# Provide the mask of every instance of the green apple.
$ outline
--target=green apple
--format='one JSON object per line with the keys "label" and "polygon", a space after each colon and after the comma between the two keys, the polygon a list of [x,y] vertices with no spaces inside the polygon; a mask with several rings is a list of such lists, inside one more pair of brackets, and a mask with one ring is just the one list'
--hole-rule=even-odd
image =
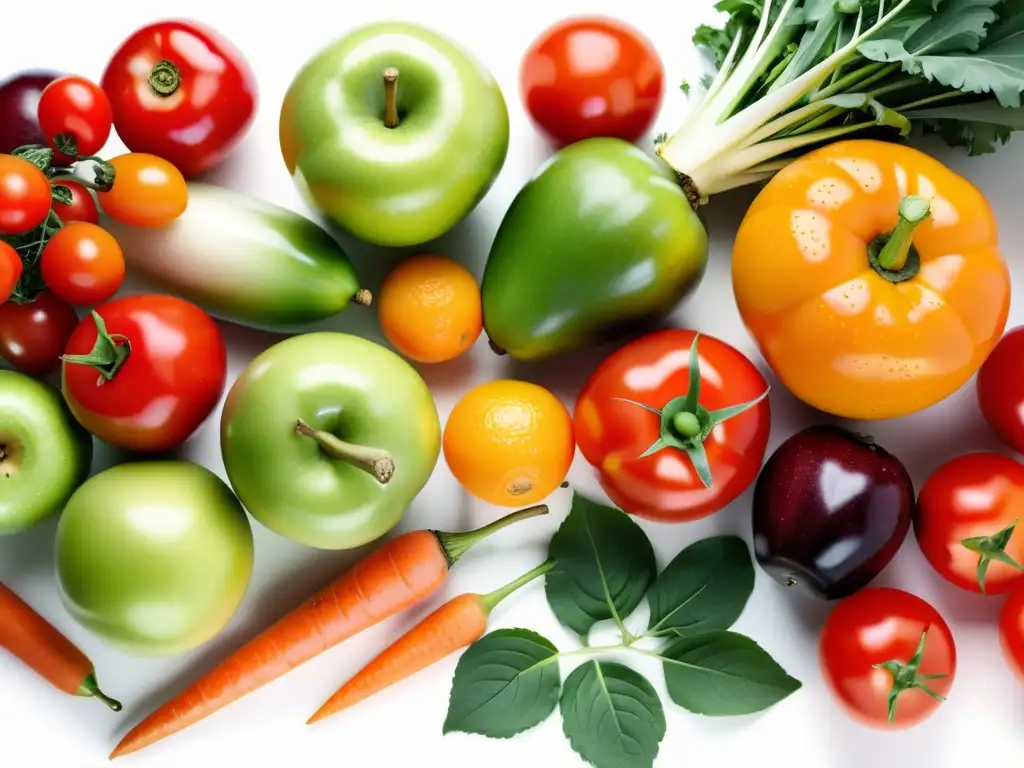
{"label": "green apple", "polygon": [[509,120],[506,102],[495,78],[470,52],[435,31],[410,23],[383,22],[361,27],[319,51],[297,75],[286,94],[280,116],[280,144],[287,168],[306,197],[338,225],[368,243],[386,246],[415,246],[443,235],[472,211],[490,188],[505,162],[509,141]]}
{"label": "green apple", "polygon": [[3,370],[0,374],[0,535],[9,535],[24,531],[46,518],[61,511],[70,496],[89,474],[92,457],[92,438],[72,417],[60,392],[49,384],[21,373]]}

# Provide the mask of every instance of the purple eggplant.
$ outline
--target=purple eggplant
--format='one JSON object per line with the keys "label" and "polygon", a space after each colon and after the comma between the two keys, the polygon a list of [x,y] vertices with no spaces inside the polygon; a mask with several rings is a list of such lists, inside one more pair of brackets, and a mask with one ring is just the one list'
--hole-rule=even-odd
{"label": "purple eggplant", "polygon": [[62,75],[61,73],[41,70],[28,70],[20,73],[0,82],[0,153],[9,153],[17,147],[30,144],[46,144],[38,123],[37,108],[41,92],[48,84]]}
{"label": "purple eggplant", "polygon": [[901,461],[870,440],[836,426],[826,425],[809,427],[791,436],[775,450],[763,467],[756,482],[753,499],[753,537],[755,557],[762,568],[780,584],[829,600],[847,597],[871,582],[894,557],[908,534],[915,501],[913,482]]}

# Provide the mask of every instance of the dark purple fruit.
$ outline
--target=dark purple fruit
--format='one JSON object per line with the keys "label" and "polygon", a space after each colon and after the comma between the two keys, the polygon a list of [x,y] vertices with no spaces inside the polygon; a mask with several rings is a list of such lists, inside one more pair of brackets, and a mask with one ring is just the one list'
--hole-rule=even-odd
{"label": "dark purple fruit", "polygon": [[780,584],[829,600],[849,596],[872,581],[897,553],[908,532],[915,500],[912,481],[902,462],[870,440],[836,426],[821,425],[805,429],[788,438],[769,458],[756,481],[753,502],[753,538],[756,561]]}
{"label": "dark purple fruit", "polygon": [[46,143],[38,123],[37,110],[40,94],[45,87],[56,78],[61,77],[61,73],[39,70],[32,70],[22,72],[0,82],[0,153],[9,153],[19,146]]}

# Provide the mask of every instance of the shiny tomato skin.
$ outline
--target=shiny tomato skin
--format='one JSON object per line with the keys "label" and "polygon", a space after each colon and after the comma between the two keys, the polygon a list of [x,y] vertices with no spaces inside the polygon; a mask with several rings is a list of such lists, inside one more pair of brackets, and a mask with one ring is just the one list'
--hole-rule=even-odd
{"label": "shiny tomato skin", "polygon": [[979,405],[985,419],[1002,441],[1019,453],[1024,453],[1024,324],[1007,331],[1001,338],[980,368],[976,380],[976,388]]}
{"label": "shiny tomato skin", "polygon": [[[681,522],[703,518],[725,507],[753,483],[762,465],[770,429],[770,408],[768,398],[713,430],[704,442],[713,482],[707,489],[698,477],[688,456],[676,448],[666,448],[646,457],[639,458],[660,436],[660,419],[655,413],[615,398],[623,398],[659,409],[688,391],[689,353],[696,332],[671,328],[636,339],[609,355],[582,387],[574,409],[574,430],[580,452],[597,471],[602,486],[612,501],[627,513],[661,522]],[[714,337],[701,334],[698,343],[701,377],[700,404],[711,411],[755,400],[769,389],[761,372],[737,349]]]}
{"label": "shiny tomato skin", "polygon": [[0,154],[0,235],[20,235],[38,227],[48,216],[51,204],[51,189],[49,181],[40,169],[26,160],[12,155]]}
{"label": "shiny tomato skin", "polygon": [[[950,583],[973,592],[982,593],[977,573],[979,555],[962,544],[965,539],[993,536],[1016,522],[1024,512],[1024,465],[1008,457],[993,452],[978,452],[959,456],[940,466],[921,487],[913,519],[915,535],[922,552],[933,568]],[[985,578],[985,594],[1001,594],[1024,584],[1024,572],[994,560],[989,563]],[[1024,563],[1024,530],[1015,528],[1003,551],[1017,562]]]}
{"label": "shiny tomato skin", "polygon": [[[194,177],[217,166],[241,139],[253,120],[257,104],[256,79],[247,61],[234,45],[210,28],[191,20],[166,20],[150,24],[135,31],[116,50],[102,75],[101,82],[113,105],[114,122],[119,136],[131,151],[157,155],[171,162],[187,177]],[[162,94],[150,86],[150,74],[160,62],[170,62],[174,69],[165,66],[157,80],[164,79],[163,90],[170,90],[166,78],[177,82],[171,93]]]}
{"label": "shiny tomato skin", "polygon": [[918,671],[922,675],[945,675],[927,681],[929,688],[939,696],[946,697],[954,684],[957,664],[956,646],[949,626],[935,608],[923,599],[904,591],[887,587],[869,587],[838,603],[827,619],[820,636],[819,659],[825,681],[834,696],[852,718],[869,727],[886,730],[902,730],[918,724],[933,714],[941,704],[922,690],[912,687],[898,694],[894,723],[889,723],[888,696],[894,682],[891,672],[873,666],[890,661],[908,664],[916,653],[922,634],[926,632],[924,651]]}
{"label": "shiny tomato skin", "polygon": [[1007,663],[1016,675],[1022,684],[1024,684],[1024,588],[1020,588],[1011,593],[1004,604],[1000,617],[999,628],[1000,644]]}
{"label": "shiny tomato skin", "polygon": [[188,195],[187,184],[181,172],[170,162],[154,155],[143,153],[128,153],[110,159],[110,163],[115,169],[116,174],[114,183],[110,191],[98,193],[100,204],[107,215],[120,222],[137,227],[163,227],[175,220],[186,209]]}
{"label": "shiny tomato skin", "polygon": [[[219,328],[212,318],[194,304],[171,295],[143,294],[116,299],[96,309],[111,337],[130,347],[127,358],[108,381],[103,379],[94,367],[65,360],[62,366],[62,388],[72,414],[86,430],[110,444],[128,450],[143,452],[169,451],[183,444],[208,417],[219,401],[226,383],[226,346]],[[97,327],[91,315],[82,320],[69,341],[64,355],[88,355],[97,341]]]}
{"label": "shiny tomato skin", "polygon": [[15,248],[6,242],[0,241],[0,306],[11,296],[21,277],[23,270],[23,264],[19,255]]}
{"label": "shiny tomato skin", "polygon": [[98,225],[99,215],[96,202],[89,190],[77,182],[62,179],[58,184],[69,189],[72,196],[72,202],[68,204],[61,203],[54,200],[52,206],[53,211],[64,225],[75,222],[85,222]]}
{"label": "shiny tomato skin", "polygon": [[45,245],[40,260],[41,273],[46,286],[58,296],[76,306],[91,306],[108,300],[115,294],[122,284],[125,274],[125,264],[122,250],[116,239],[105,230],[97,225],[86,222],[75,222],[61,228]]}
{"label": "shiny tomato skin", "polygon": [[[50,146],[56,148],[55,139],[60,134],[69,133],[75,137],[77,156],[84,157],[95,155],[105,146],[111,132],[113,115],[111,105],[104,91],[95,83],[81,76],[69,75],[54,80],[41,92],[38,110],[40,128]],[[59,164],[69,164],[70,159],[56,151],[54,163]]]}
{"label": "shiny tomato skin", "polygon": [[41,291],[32,302],[21,304],[10,302],[0,305],[0,356],[18,370],[29,375],[40,377],[55,372],[60,366],[60,358],[72,333],[78,325],[79,319],[73,307],[50,291]]}
{"label": "shiny tomato skin", "polygon": [[615,137],[635,143],[648,130],[661,105],[664,88],[663,64],[651,42],[638,30],[614,18],[598,16],[578,16],[565,19],[548,28],[536,39],[523,57],[520,70],[520,92],[528,114],[550,141],[559,146],[596,136]]}

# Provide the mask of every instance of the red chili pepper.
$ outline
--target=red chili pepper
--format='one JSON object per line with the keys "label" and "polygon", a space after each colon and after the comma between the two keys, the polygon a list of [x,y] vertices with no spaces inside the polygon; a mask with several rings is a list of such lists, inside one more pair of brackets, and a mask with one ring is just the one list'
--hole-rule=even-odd
{"label": "red chili pepper", "polygon": [[216,167],[238,143],[252,121],[257,103],[256,81],[248,62],[232,44],[216,32],[196,22],[185,20],[169,20],[154,23],[138,30],[122,43],[112,57],[102,77],[102,85],[113,107],[115,128],[120,138],[131,151],[154,154],[171,162],[187,177],[194,177]]}

